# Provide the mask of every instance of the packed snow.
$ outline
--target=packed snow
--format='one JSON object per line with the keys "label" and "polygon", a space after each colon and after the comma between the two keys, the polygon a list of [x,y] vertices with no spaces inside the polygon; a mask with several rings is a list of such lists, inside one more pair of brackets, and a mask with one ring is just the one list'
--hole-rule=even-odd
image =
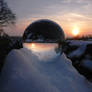
{"label": "packed snow", "polygon": [[92,71],[92,60],[87,59],[83,59],[82,64],[81,62],[82,66],[83,66],[88,69]]}
{"label": "packed snow", "polygon": [[[43,62],[43,60],[41,59],[39,59],[39,57],[29,49],[25,48],[23,48],[19,50],[14,50],[10,52],[6,59],[4,67],[3,67],[0,79],[0,92],[92,92],[92,84],[87,81],[82,75],[80,75],[72,65],[70,60],[68,59],[67,58],[64,53],[62,55],[58,55],[54,57],[56,59],[51,58],[50,61],[52,62]],[[54,53],[50,52],[48,53],[52,53],[52,54]]]}
{"label": "packed snow", "polygon": [[88,41],[78,40],[70,40],[66,41],[71,43],[68,45],[72,45],[70,46],[74,45],[78,46],[85,45],[92,44],[92,41]]}
{"label": "packed snow", "polygon": [[88,80],[92,82],[92,49],[91,51],[92,47],[92,41],[88,41],[78,40],[68,40],[67,43],[68,44],[65,48],[65,52],[68,58],[70,58],[72,61],[72,63],[81,74],[85,76]]}
{"label": "packed snow", "polygon": [[83,55],[84,54],[86,49],[86,45],[83,45],[79,46],[80,47],[76,50],[75,50],[68,55],[69,58],[75,57],[79,57]]}

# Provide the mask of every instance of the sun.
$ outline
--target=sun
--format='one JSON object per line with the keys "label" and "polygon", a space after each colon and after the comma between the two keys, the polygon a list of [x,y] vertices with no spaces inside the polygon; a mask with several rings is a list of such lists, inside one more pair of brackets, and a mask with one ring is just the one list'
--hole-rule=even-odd
{"label": "sun", "polygon": [[79,34],[79,30],[76,26],[72,31],[72,33],[75,37],[76,36]]}

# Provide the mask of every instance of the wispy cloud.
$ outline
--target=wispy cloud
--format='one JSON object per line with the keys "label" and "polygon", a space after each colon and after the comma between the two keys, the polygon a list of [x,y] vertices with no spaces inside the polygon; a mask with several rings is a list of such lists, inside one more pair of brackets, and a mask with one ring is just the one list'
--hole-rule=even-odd
{"label": "wispy cloud", "polygon": [[7,1],[9,5],[16,13],[18,19],[17,26],[20,25],[18,26],[22,25],[21,26],[20,28],[19,26],[17,30],[24,30],[26,26],[32,22],[32,21],[43,18],[43,19],[46,18],[53,20],[60,24],[62,26],[63,24],[64,29],[68,29],[70,27],[74,25],[72,24],[77,24],[82,27],[83,26],[86,30],[89,26],[90,29],[92,29],[92,27],[89,25],[92,24],[92,0],[13,0],[15,1],[11,0],[7,0]]}

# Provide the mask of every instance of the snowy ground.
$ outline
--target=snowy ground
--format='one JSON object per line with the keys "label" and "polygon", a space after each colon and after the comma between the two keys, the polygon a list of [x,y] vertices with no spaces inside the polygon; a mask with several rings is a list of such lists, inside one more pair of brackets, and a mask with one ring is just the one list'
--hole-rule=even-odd
{"label": "snowy ground", "polygon": [[43,62],[43,60],[38,58],[38,56],[33,53],[28,49],[24,48],[19,50],[14,50],[8,55],[2,71],[0,79],[0,92],[92,92],[92,84],[87,81],[82,75],[80,75],[72,65],[71,61],[69,59],[68,60],[64,54],[55,56],[53,60],[53,58],[48,61],[47,59],[47,62]]}
{"label": "snowy ground", "polygon": [[73,64],[78,70],[80,73],[87,77],[87,80],[88,78],[91,82],[92,80],[92,41],[85,41],[79,40],[81,41],[77,40],[68,40],[67,42],[68,44],[65,49],[65,54],[66,52],[67,57],[71,59]]}

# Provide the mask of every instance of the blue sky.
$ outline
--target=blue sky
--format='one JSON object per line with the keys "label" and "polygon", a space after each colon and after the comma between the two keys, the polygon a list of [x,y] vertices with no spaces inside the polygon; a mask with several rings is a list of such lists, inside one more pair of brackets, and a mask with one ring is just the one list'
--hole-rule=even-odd
{"label": "blue sky", "polygon": [[11,35],[15,34],[16,35],[22,35],[26,27],[35,20],[44,18],[45,19],[50,19],[57,22],[63,29],[65,32],[67,36],[71,36],[71,31],[74,26],[77,26],[80,30],[81,34],[92,34],[92,26],[91,28],[92,20],[92,10],[91,12],[92,6],[92,0],[6,0],[8,4],[8,5],[12,10],[15,14],[16,13],[17,18],[16,29],[13,29],[16,31],[11,32],[9,28],[8,31]]}

